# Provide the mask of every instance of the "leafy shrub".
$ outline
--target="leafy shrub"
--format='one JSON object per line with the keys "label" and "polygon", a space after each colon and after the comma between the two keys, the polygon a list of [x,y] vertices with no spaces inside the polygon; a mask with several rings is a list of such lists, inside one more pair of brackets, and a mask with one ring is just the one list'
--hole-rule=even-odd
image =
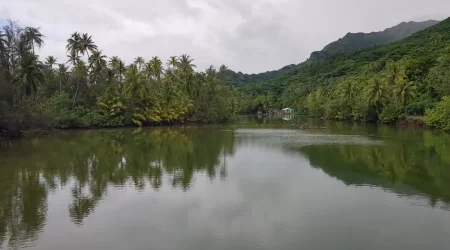
{"label": "leafy shrub", "polygon": [[450,96],[444,96],[442,99],[434,108],[426,110],[424,119],[427,125],[431,126],[444,131],[450,131]]}
{"label": "leafy shrub", "polygon": [[402,109],[394,103],[391,103],[385,106],[380,114],[380,120],[384,123],[393,123],[397,121],[400,117],[402,114]]}

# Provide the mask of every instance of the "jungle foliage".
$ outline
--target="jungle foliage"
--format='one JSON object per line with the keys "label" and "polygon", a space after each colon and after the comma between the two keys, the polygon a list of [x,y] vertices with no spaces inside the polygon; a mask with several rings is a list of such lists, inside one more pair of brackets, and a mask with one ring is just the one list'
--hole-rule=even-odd
{"label": "jungle foliage", "polygon": [[[280,77],[264,82],[250,84],[240,88],[241,96],[241,112],[253,112],[257,110],[264,111],[260,105],[255,105],[263,97],[271,96],[271,102],[270,107],[277,109],[284,107],[294,108],[297,112],[331,119],[369,121],[378,121],[390,123],[409,115],[424,115],[428,109],[436,111],[436,105],[444,97],[450,95],[450,18],[427,29],[420,31],[405,39],[391,44],[349,53],[339,53],[324,59],[308,60],[292,71]],[[432,119],[427,119],[429,125],[436,126]],[[427,111],[429,116],[433,111]]]}
{"label": "jungle foliage", "polygon": [[147,61],[140,57],[128,64],[116,56],[108,57],[99,49],[90,34],[74,32],[67,40],[67,63],[50,55],[42,61],[36,52],[44,45],[44,37],[39,28],[28,27],[23,28],[16,22],[9,20],[0,30],[0,130],[1,134],[19,135],[23,130],[48,127],[71,128],[112,127],[130,125],[142,126],[147,125],[174,124],[189,122],[202,123],[218,123],[232,121],[237,110],[237,92],[234,87],[226,84],[224,76],[225,66],[217,70],[212,66],[203,72],[196,72],[193,60],[189,55],[173,56],[165,64],[159,57],[154,57]]}

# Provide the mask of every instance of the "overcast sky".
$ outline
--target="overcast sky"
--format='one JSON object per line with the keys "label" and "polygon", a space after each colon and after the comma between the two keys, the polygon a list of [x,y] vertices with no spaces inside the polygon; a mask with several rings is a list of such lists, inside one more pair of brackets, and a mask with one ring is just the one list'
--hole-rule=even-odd
{"label": "overcast sky", "polygon": [[153,56],[159,56],[165,61],[170,55],[190,54],[200,70],[212,65],[219,66],[223,64],[236,71],[254,73],[277,69],[289,64],[304,61],[312,51],[321,49],[327,44],[343,36],[348,32],[363,32],[378,31],[395,25],[403,21],[421,21],[431,19],[441,20],[450,15],[450,0],[279,0],[17,0],[5,1],[0,2],[0,19],[10,18],[18,21],[25,26],[39,26],[46,37],[45,46],[41,51],[42,56],[53,55],[66,62],[65,46],[67,38],[75,31],[89,33],[102,51],[109,56],[117,55],[128,62],[139,56],[149,59]]}

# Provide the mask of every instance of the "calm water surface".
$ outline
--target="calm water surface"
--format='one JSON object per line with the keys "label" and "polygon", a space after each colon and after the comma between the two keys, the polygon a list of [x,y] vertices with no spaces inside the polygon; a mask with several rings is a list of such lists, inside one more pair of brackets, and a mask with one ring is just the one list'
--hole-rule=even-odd
{"label": "calm water surface", "polygon": [[[274,118],[241,117],[237,124],[229,126],[216,126],[103,130],[58,132],[46,137],[20,141],[0,142],[0,249],[92,249],[96,250],[151,249],[161,250],[196,249],[344,249],[450,249],[450,136],[435,132],[318,121],[297,117],[290,121]],[[327,126],[328,130],[300,130],[292,124],[299,122]]]}

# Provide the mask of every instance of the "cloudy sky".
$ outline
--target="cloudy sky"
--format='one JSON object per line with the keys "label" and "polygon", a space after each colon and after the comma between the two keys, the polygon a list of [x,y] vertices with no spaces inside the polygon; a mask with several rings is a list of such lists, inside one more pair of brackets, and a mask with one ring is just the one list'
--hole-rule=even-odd
{"label": "cloudy sky", "polygon": [[298,63],[306,59],[312,51],[319,50],[329,43],[343,36],[348,32],[363,32],[378,31],[395,25],[403,21],[421,21],[431,19],[441,20],[450,15],[450,1],[446,0],[284,0],[20,0],[8,1],[0,2],[0,19],[10,18],[14,20],[19,20],[22,25],[42,27],[42,33],[46,36],[45,47],[41,51],[42,56],[53,55],[58,57],[61,61],[66,60],[65,49],[66,39],[75,31],[90,33],[101,50],[109,56],[117,55],[129,62],[139,55],[149,60],[152,56],[158,56],[165,60],[171,55],[190,54],[200,70],[212,65],[219,66],[223,64],[234,70],[249,73],[254,73],[277,69],[292,63]]}

